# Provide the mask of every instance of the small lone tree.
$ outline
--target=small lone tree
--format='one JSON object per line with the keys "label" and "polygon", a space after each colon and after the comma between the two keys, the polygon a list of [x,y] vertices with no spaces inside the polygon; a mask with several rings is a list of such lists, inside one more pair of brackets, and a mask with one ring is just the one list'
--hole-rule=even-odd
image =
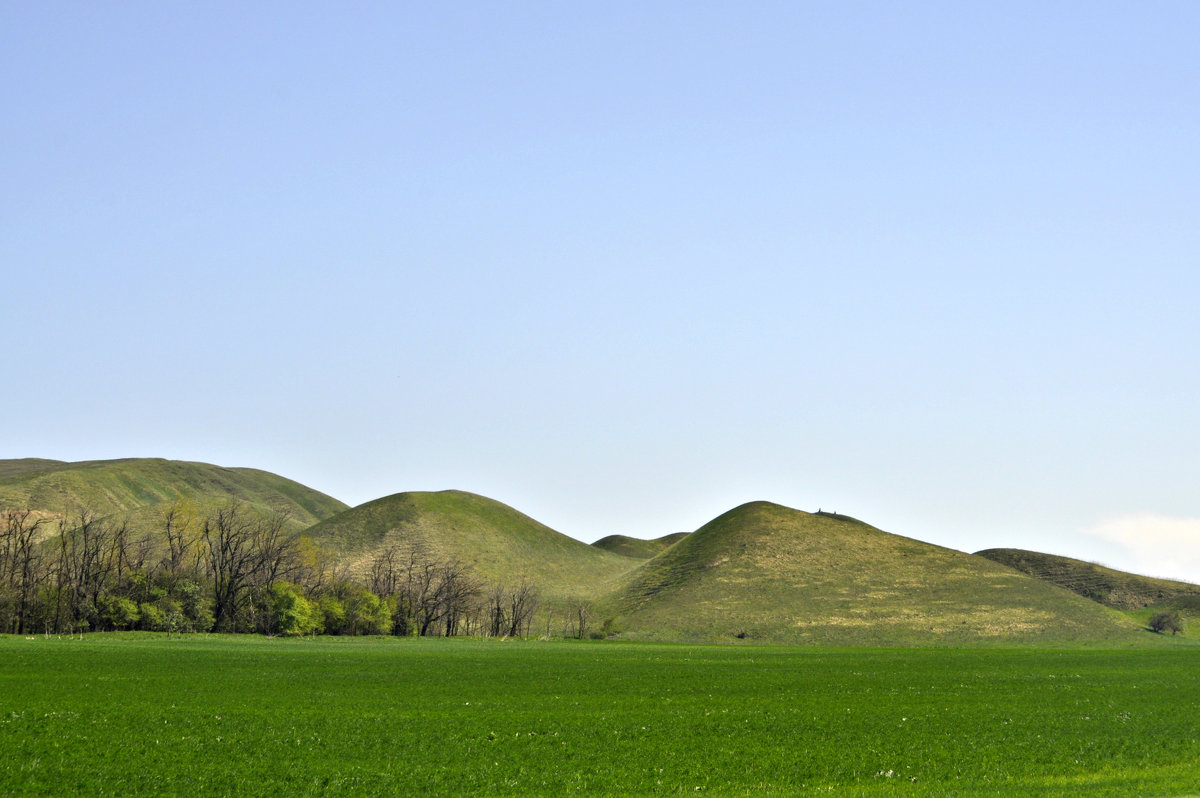
{"label": "small lone tree", "polygon": [[1178,612],[1162,611],[1152,616],[1149,622],[1149,628],[1153,631],[1160,634],[1169,631],[1174,635],[1183,631],[1183,625],[1182,620]]}
{"label": "small lone tree", "polygon": [[581,640],[585,638],[587,627],[592,615],[592,606],[589,602],[578,601],[573,607],[576,624],[575,629],[575,637]]}

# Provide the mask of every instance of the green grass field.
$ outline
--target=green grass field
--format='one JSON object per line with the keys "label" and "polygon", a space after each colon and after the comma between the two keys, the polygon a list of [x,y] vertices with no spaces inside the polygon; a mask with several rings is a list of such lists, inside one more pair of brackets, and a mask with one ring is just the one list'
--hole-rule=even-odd
{"label": "green grass field", "polygon": [[0,795],[648,794],[1177,795],[1200,792],[1200,650],[1146,651],[766,648],[613,643],[351,638],[291,640],[198,636],[172,639],[140,634],[91,636],[83,640],[0,637]]}

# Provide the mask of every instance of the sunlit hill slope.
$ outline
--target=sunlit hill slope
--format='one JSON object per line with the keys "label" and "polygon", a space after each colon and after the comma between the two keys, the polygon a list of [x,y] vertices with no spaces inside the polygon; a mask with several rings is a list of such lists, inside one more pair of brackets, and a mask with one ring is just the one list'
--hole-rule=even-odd
{"label": "sunlit hill slope", "polygon": [[149,458],[70,462],[36,459],[0,460],[0,509],[31,510],[53,522],[64,517],[69,521],[84,508],[101,519],[128,520],[133,530],[144,530],[158,525],[166,508],[178,504],[195,517],[235,501],[248,511],[259,514],[283,514],[288,529],[296,532],[347,508],[346,504],[301,484],[269,472],[246,468],[227,468],[209,464]]}
{"label": "sunlit hill slope", "polygon": [[560,602],[591,598],[611,588],[614,579],[637,565],[637,561],[590,546],[560,533],[502,503],[468,492],[453,491],[400,493],[365,503],[316,525],[307,532],[315,541],[337,552],[353,573],[366,573],[371,559],[392,546],[404,554],[415,551],[423,557],[444,561],[457,560],[470,565],[478,577],[490,583],[510,585],[525,579],[537,587],[545,599]]}
{"label": "sunlit hill slope", "polygon": [[988,642],[1132,641],[1140,633],[1132,622],[1090,600],[989,560],[887,533],[849,517],[808,513],[765,502],[754,502],[731,510],[631,572],[605,602],[606,611],[616,614],[626,637],[639,639],[728,641],[738,638],[785,643],[901,645]]}

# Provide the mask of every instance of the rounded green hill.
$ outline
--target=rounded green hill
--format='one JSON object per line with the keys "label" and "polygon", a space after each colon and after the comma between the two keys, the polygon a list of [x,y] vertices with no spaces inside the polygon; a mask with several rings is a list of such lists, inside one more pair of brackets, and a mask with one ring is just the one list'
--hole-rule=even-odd
{"label": "rounded green hill", "polygon": [[318,543],[336,551],[355,574],[366,573],[373,558],[390,547],[440,561],[460,561],[470,566],[478,577],[490,583],[511,585],[527,579],[545,599],[563,601],[592,599],[611,587],[616,578],[638,564],[635,560],[595,548],[556,531],[502,503],[467,492],[450,490],[438,492],[411,492],[392,495],[360,505],[314,526],[307,533]]}
{"label": "rounded green hill", "polygon": [[784,643],[915,645],[997,642],[1001,643],[1114,641],[1137,636],[1136,625],[1100,605],[983,558],[894,535],[848,517],[804,512],[765,502],[754,502],[731,510],[633,571],[606,602],[606,610],[616,614],[627,638],[690,641],[730,641],[737,638]]}

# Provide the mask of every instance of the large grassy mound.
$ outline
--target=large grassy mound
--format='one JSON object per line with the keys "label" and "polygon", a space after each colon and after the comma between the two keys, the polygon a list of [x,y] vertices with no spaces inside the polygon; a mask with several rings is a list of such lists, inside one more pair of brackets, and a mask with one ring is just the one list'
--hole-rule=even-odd
{"label": "large grassy mound", "polygon": [[272,473],[248,468],[227,468],[208,464],[149,458],[71,462],[29,459],[0,461],[0,510],[30,510],[53,521],[65,517],[69,520],[83,508],[102,519],[127,520],[136,532],[158,525],[166,508],[179,504],[188,513],[199,517],[234,500],[253,513],[286,515],[288,528],[297,532],[346,509],[347,505],[322,493]]}
{"label": "large grassy mound", "polygon": [[766,502],[754,502],[729,511],[629,574],[620,588],[604,600],[603,611],[614,614],[626,638],[726,642],[738,637],[780,643],[902,645],[992,642],[1017,643],[1132,641],[1142,634],[1133,622],[1087,599],[987,559],[890,534],[848,517],[802,512]]}
{"label": "large grassy mound", "polygon": [[611,535],[596,541],[590,545],[616,554],[641,560],[650,559],[676,543],[686,537],[690,533],[674,533],[659,538],[647,540],[620,535]]}
{"label": "large grassy mound", "polygon": [[1072,558],[1018,549],[999,548],[980,551],[977,555],[1003,564],[1111,607],[1124,610],[1135,610],[1149,607],[1178,605],[1200,609],[1200,586],[1184,582],[1140,576]]}
{"label": "large grassy mound", "polygon": [[365,503],[314,526],[307,532],[315,541],[339,553],[342,560],[358,575],[365,574],[373,557],[393,546],[406,555],[410,552],[441,561],[458,560],[471,566],[476,576],[490,583],[512,585],[526,578],[547,600],[562,601],[590,598],[612,588],[615,579],[637,565],[638,561],[592,547],[558,532],[499,502],[466,492],[452,491],[400,493]]}

